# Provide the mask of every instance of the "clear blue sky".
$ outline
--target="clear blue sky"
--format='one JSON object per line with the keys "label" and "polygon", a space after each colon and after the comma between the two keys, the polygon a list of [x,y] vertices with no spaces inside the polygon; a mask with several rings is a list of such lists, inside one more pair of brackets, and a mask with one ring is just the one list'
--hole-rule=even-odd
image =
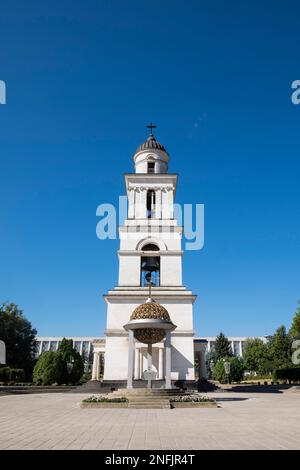
{"label": "clear blue sky", "polygon": [[249,1],[111,1],[97,0],[52,2],[2,0],[1,5],[0,28],[0,78],[7,84],[7,104],[0,106],[0,256],[0,301],[16,301],[41,335],[101,335],[105,326],[106,306],[101,295],[117,284],[117,241],[101,241],[96,238],[96,206],[103,202],[115,203],[124,191],[123,173],[133,171],[132,156],[136,148],[146,137],[145,125],[151,120],[159,126],[156,135],[171,154],[170,172],[179,172],[178,203],[205,203],[205,248],[201,251],[186,253],[184,259],[184,283],[199,295],[194,311],[197,335],[216,335],[221,329],[228,335],[268,335],[282,323],[289,325],[300,296],[299,279],[300,251],[299,176],[300,165],[299,145],[300,107],[291,104],[291,82],[300,78],[300,53],[299,2]]}

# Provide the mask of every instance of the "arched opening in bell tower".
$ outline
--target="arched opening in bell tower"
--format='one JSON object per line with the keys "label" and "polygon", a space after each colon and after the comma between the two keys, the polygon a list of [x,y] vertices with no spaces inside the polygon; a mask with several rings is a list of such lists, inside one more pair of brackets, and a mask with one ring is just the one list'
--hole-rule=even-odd
{"label": "arched opening in bell tower", "polygon": [[[150,281],[152,286],[160,286],[160,256],[141,256],[141,287],[149,286]],[[157,251],[157,246],[150,244],[143,248],[144,251]]]}

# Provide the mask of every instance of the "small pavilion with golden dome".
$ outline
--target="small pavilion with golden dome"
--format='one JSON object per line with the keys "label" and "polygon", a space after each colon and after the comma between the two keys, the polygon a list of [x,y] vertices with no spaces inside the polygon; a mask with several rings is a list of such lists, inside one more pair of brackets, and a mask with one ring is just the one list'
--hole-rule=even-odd
{"label": "small pavilion with golden dome", "polygon": [[159,343],[165,339],[165,347],[166,351],[165,358],[165,388],[171,388],[171,331],[176,330],[176,325],[173,324],[166,308],[153,300],[150,296],[146,302],[135,308],[128,323],[123,327],[128,331],[129,335],[128,360],[128,373],[127,388],[132,388],[133,378],[134,344],[134,338],[139,342],[147,345],[147,370],[145,376],[147,380],[148,388],[151,388],[152,378],[156,378],[152,371],[152,344]]}

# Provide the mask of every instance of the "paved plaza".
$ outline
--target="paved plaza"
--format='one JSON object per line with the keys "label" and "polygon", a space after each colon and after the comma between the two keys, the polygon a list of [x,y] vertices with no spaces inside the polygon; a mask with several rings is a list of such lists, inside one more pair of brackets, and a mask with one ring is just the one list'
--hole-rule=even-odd
{"label": "paved plaza", "polygon": [[168,449],[300,449],[300,393],[264,393],[258,394],[223,392],[208,395],[216,397],[222,408],[214,409],[133,410],[125,409],[80,409],[80,401],[90,395],[73,393],[55,394],[10,395],[0,396],[0,449]]}

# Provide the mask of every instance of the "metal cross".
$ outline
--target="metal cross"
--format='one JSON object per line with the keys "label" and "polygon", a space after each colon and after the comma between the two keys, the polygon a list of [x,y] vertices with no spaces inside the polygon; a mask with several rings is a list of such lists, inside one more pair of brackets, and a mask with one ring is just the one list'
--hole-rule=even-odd
{"label": "metal cross", "polygon": [[148,126],[147,124],[147,128],[151,129],[150,130],[150,135],[152,135],[152,130],[158,126],[155,125],[151,122]]}

